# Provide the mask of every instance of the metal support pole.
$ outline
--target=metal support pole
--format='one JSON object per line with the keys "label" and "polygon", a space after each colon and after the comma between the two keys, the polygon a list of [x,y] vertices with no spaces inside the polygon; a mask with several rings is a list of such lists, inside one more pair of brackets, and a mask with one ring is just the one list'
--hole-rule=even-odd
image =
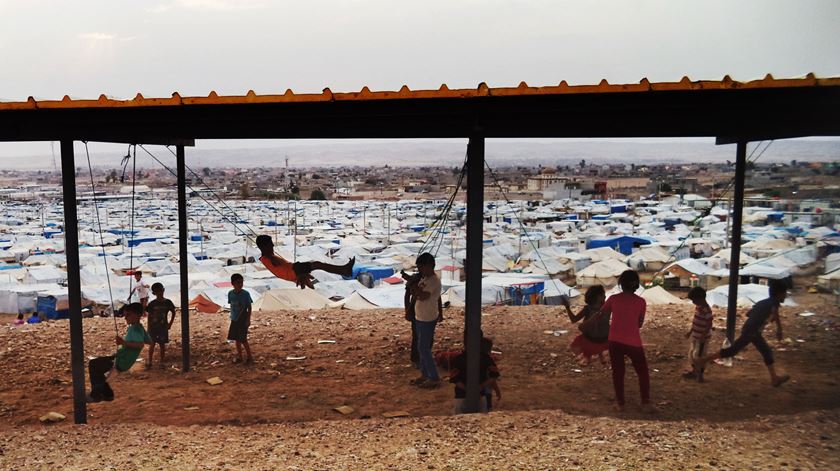
{"label": "metal support pole", "polygon": [[479,370],[480,366],[481,318],[482,262],[484,190],[484,165],[485,141],[483,136],[475,136],[469,138],[467,164],[467,205],[466,264],[465,350],[467,357],[466,373],[467,371],[465,408],[467,412],[476,412],[480,411]]}
{"label": "metal support pole", "polygon": [[[183,145],[177,145],[176,150],[177,184],[178,200],[179,242],[180,292],[182,343],[182,371],[187,373],[190,369],[190,338],[189,315],[189,290],[188,267],[188,227],[186,193],[185,152]],[[199,224],[199,232],[201,228]]]}
{"label": "metal support pole", "polygon": [[746,164],[746,142],[737,142],[734,198],[734,207],[731,215],[732,219],[732,232],[730,248],[730,265],[726,337],[731,343],[734,339],[739,277],[739,271],[742,231],[742,219]]}
{"label": "metal support pole", "polygon": [[60,144],[62,172],[65,251],[67,271],[71,357],[71,365],[73,389],[74,419],[76,424],[87,424],[85,389],[85,369],[81,305],[81,292],[79,250],[74,151],[72,140],[62,140]]}

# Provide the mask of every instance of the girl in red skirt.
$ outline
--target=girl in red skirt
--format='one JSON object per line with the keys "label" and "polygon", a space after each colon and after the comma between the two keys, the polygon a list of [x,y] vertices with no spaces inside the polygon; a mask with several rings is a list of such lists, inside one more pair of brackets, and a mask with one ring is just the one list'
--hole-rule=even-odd
{"label": "girl in red skirt", "polygon": [[590,365],[593,356],[598,355],[602,365],[608,365],[602,353],[608,350],[608,339],[610,319],[609,315],[596,316],[600,311],[606,297],[604,288],[600,285],[590,286],[585,294],[584,299],[586,304],[578,314],[574,316],[567,301],[564,297],[564,305],[570,320],[573,324],[583,320],[579,327],[580,333],[571,343],[570,348],[578,357],[581,364]]}

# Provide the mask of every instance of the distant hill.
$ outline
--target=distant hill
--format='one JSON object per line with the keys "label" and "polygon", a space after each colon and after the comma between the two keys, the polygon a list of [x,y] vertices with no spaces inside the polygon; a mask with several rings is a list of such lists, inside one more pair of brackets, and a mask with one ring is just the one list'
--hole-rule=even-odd
{"label": "distant hill", "polygon": [[[203,148],[200,141],[197,147],[187,150],[188,165],[192,167],[279,167],[284,165],[284,157],[289,156],[290,165],[295,167],[356,165],[361,166],[379,166],[387,164],[392,166],[458,165],[464,160],[466,140],[354,141],[337,141],[277,141],[276,147],[256,147],[235,149]],[[735,159],[735,145],[716,146],[710,141],[582,141],[544,140],[534,141],[488,140],[486,146],[487,158],[490,165],[570,165],[585,160],[589,163],[605,163],[722,162]],[[840,161],[840,140],[808,140],[786,140],[774,142],[761,158],[760,162],[819,161]],[[51,167],[51,156],[32,158],[1,157],[0,161],[9,169],[46,168]],[[92,163],[96,166],[117,166],[120,156],[92,153]],[[158,147],[149,147],[166,164],[174,163],[172,156]],[[157,165],[147,156],[138,150],[138,167]],[[78,166],[84,161],[77,156]],[[752,151],[754,143],[747,150]]]}

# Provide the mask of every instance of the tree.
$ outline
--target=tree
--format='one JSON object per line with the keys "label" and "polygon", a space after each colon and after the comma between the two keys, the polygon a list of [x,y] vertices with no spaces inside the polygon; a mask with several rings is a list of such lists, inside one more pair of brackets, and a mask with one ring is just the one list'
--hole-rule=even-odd
{"label": "tree", "polygon": [[204,167],[202,170],[204,177],[208,177],[211,175],[211,171],[208,167]]}
{"label": "tree", "polygon": [[659,191],[668,193],[672,192],[672,188],[670,184],[666,182],[664,182],[659,184]]}
{"label": "tree", "polygon": [[324,193],[321,189],[316,189],[312,191],[310,196],[310,200],[314,201],[319,200],[325,200],[327,199],[325,194]]}
{"label": "tree", "polygon": [[586,162],[585,159],[582,159],[579,164],[581,169],[582,169],[586,166]]}
{"label": "tree", "polygon": [[251,194],[248,184],[243,182],[240,187],[239,194],[241,199],[246,199],[250,198]]}

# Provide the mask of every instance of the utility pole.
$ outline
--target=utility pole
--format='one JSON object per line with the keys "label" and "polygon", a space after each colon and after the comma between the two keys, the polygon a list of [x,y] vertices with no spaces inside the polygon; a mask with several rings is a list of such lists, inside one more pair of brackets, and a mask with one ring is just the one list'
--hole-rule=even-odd
{"label": "utility pole", "polygon": [[387,241],[386,246],[390,246],[390,236],[391,232],[390,227],[390,212],[388,203],[385,203],[385,207],[387,214],[387,226],[386,224],[387,232]]}

